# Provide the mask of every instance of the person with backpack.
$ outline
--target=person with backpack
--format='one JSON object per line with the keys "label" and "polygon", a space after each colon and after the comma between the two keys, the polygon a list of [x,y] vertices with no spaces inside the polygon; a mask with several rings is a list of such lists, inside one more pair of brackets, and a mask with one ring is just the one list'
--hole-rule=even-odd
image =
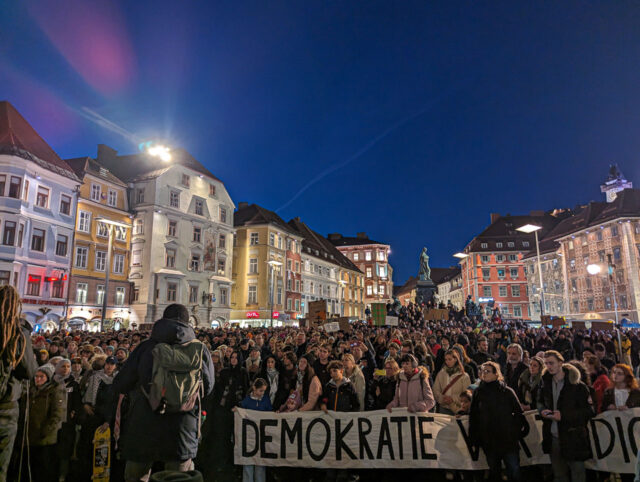
{"label": "person with backpack", "polygon": [[20,319],[21,307],[20,295],[11,285],[0,286],[0,482],[6,481],[8,469],[18,428],[19,408],[19,400],[22,394],[22,380],[32,380],[36,373],[37,365],[31,342],[31,334],[27,324]]}
{"label": "person with backpack", "polygon": [[[194,330],[189,324],[189,313],[186,307],[180,304],[171,304],[164,310],[163,317],[154,324],[150,338],[142,342],[131,354],[113,381],[110,418],[112,427],[121,426],[119,444],[123,458],[126,462],[125,477],[126,482],[140,481],[148,474],[154,462],[163,461],[167,470],[190,471],[197,453],[201,418],[201,399],[212,391],[214,384],[214,371],[209,350],[196,338]],[[116,419],[118,400],[121,393],[129,398],[128,413],[123,414],[122,422]]]}
{"label": "person with backpack", "polygon": [[398,375],[394,397],[391,402],[387,405],[387,409],[390,413],[393,408],[407,408],[409,412],[426,412],[432,409],[435,405],[435,401],[429,381],[429,375],[425,367],[419,367],[417,360],[412,354],[405,354],[401,359],[401,370]]}

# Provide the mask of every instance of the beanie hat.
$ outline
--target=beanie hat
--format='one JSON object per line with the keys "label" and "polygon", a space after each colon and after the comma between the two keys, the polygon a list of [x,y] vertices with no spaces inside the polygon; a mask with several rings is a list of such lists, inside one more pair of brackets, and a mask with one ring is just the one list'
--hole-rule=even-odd
{"label": "beanie hat", "polygon": [[43,373],[47,376],[47,380],[50,381],[52,380],[55,370],[55,368],[50,364],[45,364],[36,370]]}
{"label": "beanie hat", "polygon": [[163,313],[163,318],[176,320],[185,324],[188,324],[189,320],[189,313],[187,308],[181,304],[175,303],[168,306],[165,309]]}

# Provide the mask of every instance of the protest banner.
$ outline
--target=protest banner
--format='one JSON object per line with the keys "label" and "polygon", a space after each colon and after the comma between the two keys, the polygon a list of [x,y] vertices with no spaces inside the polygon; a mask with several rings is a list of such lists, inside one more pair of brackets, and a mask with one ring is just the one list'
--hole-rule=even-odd
{"label": "protest banner", "polygon": [[[488,468],[483,452],[471,446],[468,433],[468,417],[453,417],[448,415],[428,413],[410,413],[405,409],[396,409],[391,413],[383,410],[367,412],[297,412],[282,414],[238,409],[235,414],[235,463],[242,465],[286,466],[316,468],[432,468],[462,470],[480,470]],[[587,466],[595,470],[622,473],[634,473],[638,442],[640,438],[640,408],[623,411],[607,411],[589,422],[594,459],[587,462]],[[520,442],[520,462],[523,466],[549,463],[549,457],[542,452],[542,420],[534,410],[526,414],[525,436]]]}
{"label": "protest banner", "polygon": [[330,333],[332,333],[340,330],[340,326],[338,322],[329,322],[322,325],[322,326],[325,332]]}
{"label": "protest banner", "polygon": [[384,326],[387,312],[386,305],[385,303],[371,303],[371,316],[373,320],[375,326]]}
{"label": "protest banner", "polygon": [[386,316],[386,319],[385,324],[388,326],[398,326],[398,322],[399,320],[397,316]]}

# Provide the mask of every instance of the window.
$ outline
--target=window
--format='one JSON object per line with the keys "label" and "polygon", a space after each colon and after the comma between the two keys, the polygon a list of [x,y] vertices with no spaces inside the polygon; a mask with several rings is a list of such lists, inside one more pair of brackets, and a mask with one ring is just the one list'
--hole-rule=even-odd
{"label": "window", "polygon": [[32,296],[40,296],[40,288],[42,276],[28,275],[27,295]]}
{"label": "window", "polygon": [[573,303],[573,309],[576,314],[579,310],[579,302],[576,300],[574,300]]}
{"label": "window", "polygon": [[372,259],[372,255],[371,251],[366,251],[365,254],[365,260],[367,261],[371,261]]}
{"label": "window", "polygon": [[107,238],[109,235],[109,229],[105,222],[98,222],[97,225],[97,236]]}
{"label": "window", "polygon": [[299,273],[300,273],[300,264],[297,260],[295,263],[295,271]]}
{"label": "window", "polygon": [[275,234],[273,233],[269,233],[269,245],[275,247]]}
{"label": "window", "polygon": [[100,201],[101,195],[101,186],[96,184],[92,184],[91,188],[90,195],[91,200],[98,202]]}
{"label": "window", "polygon": [[218,248],[223,249],[227,248],[226,247],[226,235],[222,234],[220,234],[218,240]]}
{"label": "window", "polygon": [[377,260],[380,261],[384,261],[385,259],[385,253],[382,251],[378,251],[377,254]]}
{"label": "window", "polygon": [[65,257],[67,256],[68,242],[68,236],[64,235],[59,235],[57,236],[56,247],[56,255]]}
{"label": "window", "polygon": [[203,215],[203,201],[201,200],[196,200],[195,203],[195,214],[198,215]]}
{"label": "window", "polygon": [[197,303],[198,301],[198,286],[189,285],[189,303]]}
{"label": "window", "polygon": [[209,195],[211,196],[215,196],[216,194],[216,187],[215,185],[210,183],[209,186]]}
{"label": "window", "polygon": [[282,294],[283,296],[282,290],[282,286],[277,286],[276,297],[276,304],[278,305],[282,305]]}
{"label": "window", "polygon": [[4,224],[3,245],[13,246],[15,241],[16,222],[6,221]]}
{"label": "window", "polygon": [[573,292],[577,292],[577,279],[573,278],[572,280],[571,278],[571,287]]}
{"label": "window", "polygon": [[599,252],[598,250],[598,259],[600,263],[604,263],[605,261],[605,252],[604,250],[600,250]]}
{"label": "window", "polygon": [[502,314],[503,313],[506,317],[509,313],[509,306],[507,305],[503,306],[505,307],[501,307]]}
{"label": "window", "polygon": [[87,299],[88,285],[87,283],[77,283],[76,286],[76,296],[75,298],[77,303],[86,303]]}
{"label": "window", "polygon": [[589,298],[588,300],[587,298],[587,307],[589,311],[593,311],[594,309],[594,302],[593,298]]}
{"label": "window", "polygon": [[106,259],[107,255],[106,251],[96,251],[96,255],[95,266],[96,271],[105,271],[106,269]]}
{"label": "window", "polygon": [[145,195],[144,197],[145,192],[144,188],[140,188],[136,189],[136,203],[139,204],[144,203],[144,201]]}
{"label": "window", "polygon": [[373,287],[371,285],[367,285],[366,290],[366,292],[367,296],[371,296],[373,293]]}
{"label": "window", "polygon": [[287,279],[286,286],[288,291],[291,291],[292,289],[293,284],[291,279]]}
{"label": "window", "polygon": [[6,175],[0,175],[0,196],[4,196],[5,195],[6,181]]}
{"label": "window", "polygon": [[218,259],[218,265],[217,274],[221,276],[223,276],[225,275],[226,265],[225,259]]}
{"label": "window", "polygon": [[259,243],[259,233],[255,232],[252,232],[250,235],[250,245],[258,245]]}
{"label": "window", "polygon": [[142,219],[136,219],[134,222],[134,234],[139,235],[145,234],[144,233],[144,220]]}
{"label": "window", "polygon": [[176,191],[170,191],[170,207],[177,208],[179,208],[180,204],[180,193]]}
{"label": "window", "polygon": [[292,307],[292,302],[291,298],[287,298],[286,307],[287,311],[291,311]]}
{"label": "window", "polygon": [[606,310],[610,310],[612,307],[611,301],[611,297],[607,296],[604,299],[604,307]]}
{"label": "window", "polygon": [[613,257],[614,261],[620,261],[621,259],[621,248],[619,247],[614,247],[613,250]]}
{"label": "window", "polygon": [[627,300],[627,296],[623,294],[619,296],[619,304],[621,309],[627,309],[628,307]]}
{"label": "window", "polygon": [[529,247],[530,245],[529,241],[523,241],[522,244],[523,247]]}
{"label": "window", "polygon": [[194,226],[193,229],[193,236],[192,238],[193,242],[201,242],[201,231],[202,231],[201,227]]}
{"label": "window", "polygon": [[115,291],[115,305],[118,306],[123,306],[125,303],[125,288],[123,287],[117,287]]}
{"label": "window", "polygon": [[228,292],[226,288],[221,288],[220,291],[220,299],[219,304],[222,306],[227,306],[228,304]]}
{"label": "window", "polygon": [[481,258],[481,263],[483,263],[485,264],[490,262],[490,256],[488,255],[482,255]]}
{"label": "window", "polygon": [[512,254],[508,255],[508,260],[511,262],[517,262],[518,260],[518,255],[516,254]]}
{"label": "window", "polygon": [[45,231],[41,229],[35,228],[33,230],[31,244],[31,250],[36,251],[40,251],[40,252],[44,251],[45,241]]}
{"label": "window", "polygon": [[514,285],[512,286],[511,287],[511,291],[512,297],[520,297],[520,286],[518,285]]}
{"label": "window", "polygon": [[190,187],[190,177],[188,174],[184,174],[183,172],[181,179],[181,184],[186,187]]}
{"label": "window", "polygon": [[295,280],[295,290],[296,292],[300,292],[300,280]]}
{"label": "window", "polygon": [[166,261],[166,266],[172,268],[176,267],[175,266],[176,250],[174,249],[166,249],[165,257]]}
{"label": "window", "polygon": [[514,242],[508,242],[507,245],[507,247],[511,247],[510,248],[514,247]]}
{"label": "window", "polygon": [[132,266],[141,266],[142,264],[142,250],[134,250],[132,253]]}
{"label": "window", "polygon": [[482,271],[482,276],[484,280],[488,280],[490,277],[490,269],[488,268],[483,268]]}
{"label": "window", "polygon": [[568,248],[571,250],[575,249],[574,248],[574,244],[572,240],[569,240],[568,244]]}
{"label": "window", "polygon": [[14,176],[11,177],[9,188],[9,192],[8,196],[19,200],[21,196],[22,178]]}
{"label": "window", "polygon": [[177,297],[177,284],[175,283],[167,283],[167,301],[170,301],[175,302]]}
{"label": "window", "polygon": [[500,254],[495,256],[496,262],[501,263],[505,261],[505,256]]}
{"label": "window", "polygon": [[119,241],[126,241],[126,232],[127,232],[126,228],[117,226],[114,226],[115,234],[115,239]]}
{"label": "window", "polygon": [[[279,235],[278,238],[278,249],[283,249],[283,239],[282,235]],[[325,256],[326,258],[326,255]]]}
{"label": "window", "polygon": [[84,211],[79,211],[78,220],[78,231],[86,233],[90,233],[91,217],[91,213]]}
{"label": "window", "polygon": [[576,259],[570,259],[569,265],[570,263],[570,268],[571,270],[575,270],[576,265],[575,260]]}
{"label": "window", "polygon": [[36,201],[36,206],[43,208],[48,208],[49,198],[49,189],[45,187],[41,186],[38,186]]}
{"label": "window", "polygon": [[168,236],[175,237],[176,235],[177,225],[177,221],[172,221],[171,219],[168,223]]}
{"label": "window", "polygon": [[248,304],[257,304],[257,287],[256,285],[252,285],[248,287]]}
{"label": "window", "polygon": [[61,196],[60,209],[60,213],[65,215],[69,215],[70,214],[71,206],[71,197],[68,196],[63,194]]}
{"label": "window", "polygon": [[384,296],[385,294],[385,285],[381,284],[380,286],[379,284],[379,294]]}
{"label": "window", "polygon": [[300,311],[300,300],[296,299],[295,302],[295,311]]}
{"label": "window", "polygon": [[139,288],[134,286],[133,291],[132,301],[135,303],[139,302]]}
{"label": "window", "polygon": [[355,261],[359,261],[359,253],[355,252],[357,253],[353,253],[353,260]]}
{"label": "window", "polygon": [[98,305],[102,305],[104,301],[104,293],[105,293],[104,289],[104,285],[97,285],[96,288],[96,304]]}
{"label": "window", "polygon": [[602,241],[603,239],[603,237],[602,230],[597,230],[596,235],[597,242],[598,241]]}
{"label": "window", "polygon": [[611,236],[614,237],[618,236],[618,227],[616,226],[612,226],[611,229]]}
{"label": "window", "polygon": [[502,297],[506,297],[507,295],[507,287],[505,286],[499,286],[499,296]]}
{"label": "window", "polygon": [[513,313],[514,317],[522,317],[522,310],[520,305],[514,305],[513,309]]}
{"label": "window", "polygon": [[258,259],[256,258],[250,258],[249,263],[249,272],[250,274],[254,274],[258,273]]}
{"label": "window", "polygon": [[510,268],[510,276],[511,278],[516,279],[518,276],[518,268]]}
{"label": "window", "polygon": [[503,248],[503,243],[501,242],[497,242],[496,244],[496,248]]}
{"label": "window", "polygon": [[227,221],[227,211],[225,207],[221,206],[219,208],[219,214],[220,222],[222,223],[226,223]]}
{"label": "window", "polygon": [[88,249],[89,248],[85,247],[78,246],[77,248],[76,246],[75,266],[78,268],[87,268]]}
{"label": "window", "polygon": [[52,281],[51,288],[51,294],[52,298],[63,298],[64,296],[63,291],[64,293],[64,283],[61,279],[57,279],[57,280]]}
{"label": "window", "polygon": [[505,269],[503,268],[498,268],[497,271],[498,276],[500,279],[504,279],[505,277]]}
{"label": "window", "polygon": [[371,278],[372,276],[372,268],[370,267],[366,267],[366,276],[367,278]]}
{"label": "window", "polygon": [[483,249],[487,249],[488,247],[488,243],[481,243],[481,248]]}
{"label": "window", "polygon": [[124,271],[124,262],[125,256],[122,254],[116,254],[115,256],[114,254],[114,259],[113,272],[116,274],[122,274]]}
{"label": "window", "polygon": [[193,271],[200,271],[200,256],[201,255],[192,253],[190,263],[190,270]]}
{"label": "window", "polygon": [[117,204],[117,191],[109,189],[108,193],[108,197],[107,204],[110,206],[116,206]]}
{"label": "window", "polygon": [[9,271],[0,271],[0,286],[9,285],[10,280],[10,276],[11,272]]}

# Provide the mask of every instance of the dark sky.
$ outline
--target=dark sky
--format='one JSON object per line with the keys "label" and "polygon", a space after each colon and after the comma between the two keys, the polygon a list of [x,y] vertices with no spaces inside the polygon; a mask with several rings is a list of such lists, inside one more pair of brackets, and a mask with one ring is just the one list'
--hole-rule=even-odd
{"label": "dark sky", "polygon": [[320,233],[366,231],[372,238],[390,243],[396,284],[415,274],[422,245],[428,246],[434,267],[455,264],[452,256],[488,223],[490,212],[521,213],[602,199],[598,189],[610,162],[617,162],[629,180],[638,180],[640,141],[640,6],[639,2],[503,1],[251,1],[217,2],[161,1],[53,0],[40,2],[4,2],[0,23],[0,97],[12,102],[63,158],[95,154],[97,143],[108,143],[123,153],[134,153],[140,140],[161,139],[190,151],[225,183],[233,200],[255,202],[278,212],[286,220],[298,215]]}

